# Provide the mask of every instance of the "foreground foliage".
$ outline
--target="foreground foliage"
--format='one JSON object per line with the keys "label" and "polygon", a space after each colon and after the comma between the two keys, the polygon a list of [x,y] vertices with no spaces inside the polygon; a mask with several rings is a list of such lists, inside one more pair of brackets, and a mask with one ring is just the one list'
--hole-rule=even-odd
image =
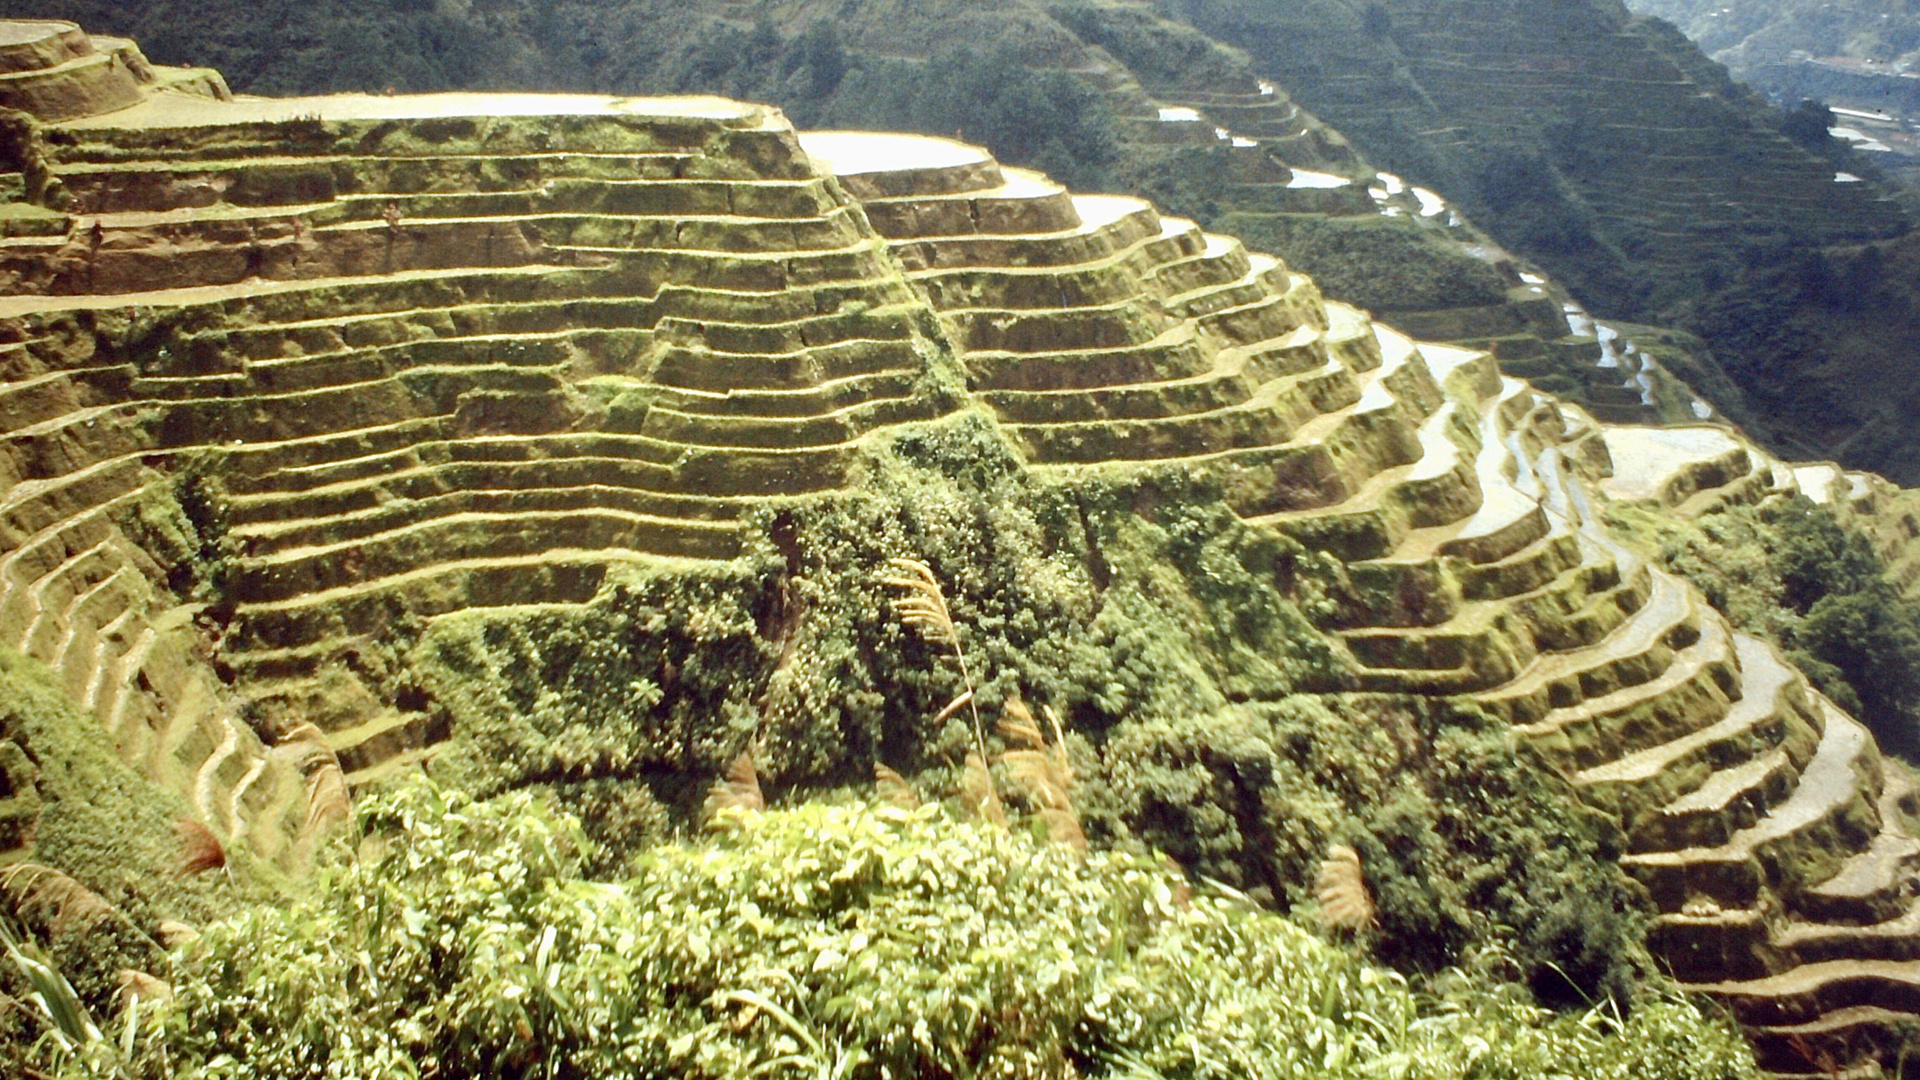
{"label": "foreground foliage", "polygon": [[[1632,1010],[1557,1017],[1458,973],[1426,993],[1231,895],[1192,895],[1181,878],[1142,857],[1094,854],[950,818],[944,810],[819,804],[738,816],[735,828],[701,844],[659,846],[639,857],[622,883],[582,880],[590,845],[576,823],[521,793],[478,802],[415,779],[361,811],[367,842],[321,875],[307,902],[254,908],[211,927],[173,955],[172,1002],[100,1023],[114,1047],[92,1049],[126,1077],[809,1076],[1527,1077],[1560,1075],[1706,1079],[1755,1076],[1742,1042],[1677,999],[1654,997]],[[83,1059],[46,1040],[42,1070],[84,1076]]]}

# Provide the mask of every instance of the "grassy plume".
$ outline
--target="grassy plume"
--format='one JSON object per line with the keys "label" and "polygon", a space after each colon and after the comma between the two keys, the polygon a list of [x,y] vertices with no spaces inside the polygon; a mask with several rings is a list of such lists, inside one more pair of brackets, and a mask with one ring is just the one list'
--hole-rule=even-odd
{"label": "grassy plume", "polygon": [[1316,877],[1315,890],[1320,906],[1320,920],[1326,929],[1357,931],[1372,926],[1375,920],[1374,904],[1365,882],[1359,855],[1354,849],[1345,845],[1336,845],[1331,848]]}
{"label": "grassy plume", "polygon": [[723,811],[734,810],[756,813],[765,810],[765,803],[751,751],[741,753],[730,765],[724,778],[715,782],[709,790],[703,806],[703,817],[710,827],[723,820]]}
{"label": "grassy plume", "polygon": [[351,819],[351,795],[340,760],[321,729],[311,723],[303,723],[285,733],[276,749],[287,756],[294,768],[304,774],[306,785],[306,813],[302,828],[303,835],[313,835],[334,824]]}
{"label": "grassy plume", "polygon": [[1046,710],[1055,738],[1051,746],[1047,743],[1035,718],[1022,700],[1016,696],[1008,699],[997,727],[1011,747],[1000,759],[1047,826],[1049,835],[1054,841],[1067,844],[1083,852],[1087,850],[1087,841],[1072,800],[1073,775],[1060,724],[1051,709]]}
{"label": "grassy plume", "polygon": [[1005,826],[1005,814],[986,763],[989,758],[983,726],[975,699],[975,691],[950,611],[937,576],[928,565],[915,559],[893,558],[888,563],[903,575],[882,578],[883,583],[904,593],[891,601],[891,607],[904,625],[917,631],[931,644],[949,649],[960,671],[964,689],[934,719],[935,725],[943,722],[964,707],[970,712],[975,743],[967,755],[962,778],[962,801],[967,810],[996,825]]}
{"label": "grassy plume", "polygon": [[0,890],[11,912],[22,924],[37,928],[52,939],[74,932],[88,933],[114,915],[114,908],[100,896],[68,875],[47,866],[24,862],[0,869]]}
{"label": "grassy plume", "polygon": [[968,813],[1002,829],[1007,826],[1007,818],[984,759],[978,753],[970,751],[967,755],[962,773],[961,803]]}
{"label": "grassy plume", "polygon": [[207,826],[192,818],[184,817],[176,821],[175,830],[180,845],[175,865],[176,874],[187,876],[223,869],[227,866],[227,854],[221,841]]}
{"label": "grassy plume", "polygon": [[879,797],[885,803],[907,810],[917,809],[921,804],[918,793],[902,775],[884,764],[876,762],[874,766],[875,780]]}

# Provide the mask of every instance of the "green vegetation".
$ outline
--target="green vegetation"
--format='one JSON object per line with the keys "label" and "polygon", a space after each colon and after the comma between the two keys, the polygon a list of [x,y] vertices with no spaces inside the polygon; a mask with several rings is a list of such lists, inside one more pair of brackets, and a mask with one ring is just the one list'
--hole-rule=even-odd
{"label": "green vegetation", "polygon": [[[161,962],[154,937],[162,920],[200,921],[227,909],[237,896],[226,879],[217,876],[183,876],[173,872],[180,854],[174,824],[188,813],[182,801],[161,792],[118,760],[93,718],[81,712],[53,684],[44,667],[8,650],[0,651],[0,810],[8,868],[0,871],[0,898],[11,921],[9,932],[23,950],[61,972],[84,1006],[104,1015],[117,999],[120,968]],[[26,1012],[7,1008],[0,1021],[0,1075],[13,1076],[7,1059],[38,1036]],[[250,898],[269,896],[277,881],[272,871],[235,852]],[[21,966],[0,961],[0,992],[23,1002],[33,987]]]}
{"label": "green vegetation", "polygon": [[1778,66],[1796,50],[1820,57],[1842,56],[1891,64],[1920,60],[1920,21],[1909,6],[1869,0],[1845,0],[1841,3],[1791,0],[1631,0],[1632,10],[1672,21],[1714,59],[1728,65],[1735,75],[1773,92],[1784,83]]}
{"label": "green vegetation", "polygon": [[1668,566],[1692,580],[1738,629],[1774,640],[1823,693],[1867,724],[1883,749],[1920,759],[1920,613],[1886,580],[1884,565],[1863,533],[1843,528],[1831,512],[1801,497],[1780,507],[1735,507],[1684,525],[1643,510],[1613,511],[1617,521],[1636,534],[1653,539]]}
{"label": "green vegetation", "polygon": [[1196,870],[1290,907],[1304,903],[1313,868],[1332,842],[1357,849],[1377,903],[1377,927],[1365,937],[1375,956],[1407,972],[1433,972],[1489,947],[1503,950],[1512,962],[1508,975],[1530,986],[1539,1000],[1565,1008],[1613,995],[1626,999],[1644,963],[1637,903],[1613,867],[1618,841],[1611,824],[1585,811],[1568,785],[1510,750],[1505,727],[1468,709],[1416,698],[1303,696],[1265,706],[1159,722],[1129,724],[1115,732],[1105,750],[1120,765],[1091,798],[1097,821],[1104,797],[1113,799],[1141,838]]}
{"label": "green vegetation", "polygon": [[1504,303],[1509,284],[1502,274],[1483,258],[1476,258],[1466,246],[1436,243],[1421,224],[1410,219],[1377,217],[1361,223],[1308,215],[1269,215],[1225,212],[1214,225],[1245,240],[1252,248],[1286,252],[1289,265],[1313,277],[1325,293],[1372,311],[1390,321],[1394,312],[1496,305]]}
{"label": "green vegetation", "polygon": [[1910,438],[1920,409],[1920,388],[1911,377],[1911,344],[1920,332],[1920,234],[1877,244],[1818,250],[1795,245],[1784,234],[1751,239],[1741,252],[1747,271],[1698,304],[1689,319],[1743,390],[1760,425],[1756,432],[1789,444],[1797,458],[1828,456],[1910,485],[1920,476],[1920,451]]}
{"label": "green vegetation", "polygon": [[450,739],[434,758],[436,778],[482,794],[532,787],[558,794],[617,853],[651,842],[695,815],[706,785],[749,744],[770,792],[864,784],[879,761],[932,788],[949,789],[975,738],[965,711],[929,723],[964,687],[945,650],[902,628],[890,610],[889,557],[912,551],[932,567],[945,589],[982,708],[1014,696],[1062,715],[1079,784],[1078,817],[1096,846],[1160,850],[1283,911],[1305,904],[1318,862],[1335,842],[1359,849],[1380,895],[1380,925],[1364,939],[1377,957],[1410,971],[1435,971],[1497,943],[1512,953],[1515,975],[1556,1006],[1622,995],[1643,965],[1637,903],[1613,870],[1614,839],[1550,773],[1513,754],[1503,731],[1470,709],[1420,700],[1332,695],[1341,671],[1312,623],[1333,565],[1274,534],[1245,528],[1198,476],[1044,485],[1011,468],[991,429],[970,417],[911,434],[873,451],[868,495],[798,506],[760,531],[765,547],[717,570],[628,574],[590,605],[506,615],[487,608],[438,619],[409,661]]}
{"label": "green vegetation", "polygon": [[[757,814],[728,811],[729,829],[708,840],[647,850],[614,882],[581,877],[592,847],[575,822],[524,793],[479,802],[414,778],[363,808],[358,853],[341,848],[301,901],[249,907],[172,954],[171,997],[104,1024],[116,1045],[93,1047],[128,1077],[742,1077],[751,1075],[1067,1077],[1532,1077],[1545,1074],[1719,1080],[1756,1076],[1739,1037],[1677,1000],[1654,992],[1628,1012],[1604,1008],[1556,1018],[1462,971],[1414,988],[1229,893],[1196,892],[1153,862],[1129,855],[1091,854],[951,818],[945,810],[814,803]],[[34,1048],[35,1067],[50,1075],[86,1075],[50,1040]]]}

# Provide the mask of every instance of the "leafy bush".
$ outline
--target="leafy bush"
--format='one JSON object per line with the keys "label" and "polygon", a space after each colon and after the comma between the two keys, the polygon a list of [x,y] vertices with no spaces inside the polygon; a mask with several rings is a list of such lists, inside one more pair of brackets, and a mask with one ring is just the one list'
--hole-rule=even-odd
{"label": "leafy bush", "polygon": [[1920,614],[1886,578],[1883,564],[1864,533],[1844,528],[1830,510],[1800,498],[1769,508],[1736,507],[1685,526],[1644,513],[1615,512],[1628,529],[1655,537],[1667,564],[1693,581],[1738,629],[1774,640],[1822,691],[1869,726],[1883,748],[1911,757],[1920,756]]}
{"label": "leafy bush", "polygon": [[305,902],[252,909],[214,926],[177,954],[173,1002],[139,1030],[121,1067],[127,1077],[743,1077],[748,1075],[1059,1077],[1528,1077],[1552,1074],[1700,1080],[1756,1076],[1740,1039],[1672,997],[1654,997],[1628,1016],[1599,1011],[1559,1019],[1458,972],[1428,994],[1230,896],[1192,895],[1181,880],[1144,858],[1073,850],[949,818],[940,807],[906,810],[817,803],[733,819],[734,830],[701,844],[658,847],[639,858],[623,883],[580,879],[588,844],[576,824],[522,793],[478,802],[416,779],[375,800],[362,821],[371,841],[359,859],[337,860]]}
{"label": "leafy bush", "polygon": [[1505,727],[1478,713],[1414,698],[1302,696],[1178,720],[1128,722],[1116,728],[1104,749],[1105,783],[1092,814],[1117,814],[1116,832],[1127,829],[1202,875],[1223,880],[1281,908],[1300,905],[1330,842],[1356,848],[1378,908],[1378,927],[1363,938],[1376,957],[1409,972],[1433,972],[1489,948],[1506,950],[1516,977],[1549,1006],[1576,1007],[1610,996],[1626,1000],[1644,962],[1640,905],[1617,871],[1617,830],[1587,812],[1562,778],[1510,750]]}

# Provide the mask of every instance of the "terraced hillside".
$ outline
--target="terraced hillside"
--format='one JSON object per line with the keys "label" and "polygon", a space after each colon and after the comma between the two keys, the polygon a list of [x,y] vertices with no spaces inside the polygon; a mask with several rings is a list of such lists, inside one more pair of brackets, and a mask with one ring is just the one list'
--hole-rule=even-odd
{"label": "terraced hillside", "polygon": [[1380,4],[1371,23],[1358,3],[1269,4],[1248,0],[1202,0],[1187,7],[1196,25],[1252,52],[1258,66],[1382,161],[1456,194],[1507,243],[1539,260],[1589,302],[1613,315],[1645,318],[1742,273],[1740,250],[1775,234],[1813,245],[1892,236],[1903,228],[1903,214],[1870,184],[1837,183],[1833,167],[1789,141],[1767,123],[1752,92],[1738,88],[1665,23],[1631,18],[1621,5],[1582,3],[1546,8],[1497,0],[1410,0]]}
{"label": "terraced hillside", "polygon": [[[1641,388],[1603,359],[1591,332],[1573,333],[1560,309],[1572,299],[1535,266],[1522,266],[1437,194],[1376,173],[1366,157],[1273,82],[1256,77],[1246,58],[1158,7],[1124,0],[1056,4],[1030,0],[844,3],[829,20],[811,0],[693,3],[662,10],[637,4],[505,4],[461,14],[350,4],[358,33],[343,37],[339,23],[303,9],[261,28],[259,10],[227,0],[186,10],[169,1],[0,0],[0,14],[49,13],[142,36],[158,53],[215,59],[244,91],[275,93],[377,88],[590,90],[617,93],[713,93],[774,103],[805,125],[945,134],[985,144],[1011,163],[1044,168],[1079,187],[1130,192],[1287,257],[1337,299],[1403,322],[1426,338],[1493,348],[1504,363],[1616,418],[1649,422],[1687,416],[1696,396],[1652,364]],[[1731,415],[1740,415],[1739,393],[1723,382],[1693,387]]]}
{"label": "terraced hillside", "polygon": [[[409,648],[471,626],[482,645],[575,612],[636,608],[633,581],[668,581],[699,597],[684,622],[724,644],[730,624],[786,626],[836,598],[807,595],[777,570],[754,596],[725,588],[799,556],[810,511],[882,495],[886,446],[926,455],[964,425],[991,433],[992,465],[1064,494],[1116,491],[1132,518],[1199,491],[1270,555],[1259,571],[1316,621],[1326,665],[1317,690],[1473,696],[1560,769],[1630,838],[1622,864],[1659,906],[1655,953],[1686,982],[1731,1004],[1772,1068],[1798,1073],[1896,1052],[1900,1025],[1917,1014],[1914,798],[1859,727],[1762,642],[1732,632],[1701,595],[1615,539],[1602,516],[1609,503],[1653,503],[1680,515],[1795,492],[1819,479],[1764,458],[1722,428],[1614,428],[1500,370],[1488,352],[1420,343],[1334,301],[1282,262],[1127,196],[1080,196],[965,144],[923,137],[795,132],[777,111],[713,98],[463,95],[232,100],[138,82],[134,105],[24,125],[0,258],[5,358],[0,630],[99,718],[125,758],[180,792],[214,830],[291,865],[300,756],[275,749],[299,724],[316,723],[363,783],[466,737]],[[630,721],[713,751],[639,764],[658,773],[708,764],[777,721],[773,679],[807,712],[821,645],[778,629],[764,653],[728,646],[761,686],[758,716],[711,715],[667,694],[707,660],[691,652],[609,658],[532,642],[536,685],[591,666],[594,682],[639,687]],[[478,665],[442,670],[502,723],[539,723],[548,704]],[[26,70],[56,70],[86,53],[69,28],[17,29],[0,58]],[[632,762],[560,759],[576,775],[633,776]],[[869,770],[880,749],[841,738],[832,750]],[[795,786],[837,781],[844,757],[827,757]],[[1093,549],[1090,581],[1114,573]]]}
{"label": "terraced hillside", "polygon": [[1629,6],[1638,13],[1670,20],[1740,78],[1777,95],[1782,88],[1782,68],[1797,51],[1802,57],[1841,58],[1867,62],[1854,69],[1862,76],[1875,75],[1896,86],[1897,72],[1908,69],[1920,54],[1920,29],[1909,6],[1872,1],[1819,5],[1790,0],[1743,0],[1739,3],[1715,6],[1688,0],[1635,0]]}

